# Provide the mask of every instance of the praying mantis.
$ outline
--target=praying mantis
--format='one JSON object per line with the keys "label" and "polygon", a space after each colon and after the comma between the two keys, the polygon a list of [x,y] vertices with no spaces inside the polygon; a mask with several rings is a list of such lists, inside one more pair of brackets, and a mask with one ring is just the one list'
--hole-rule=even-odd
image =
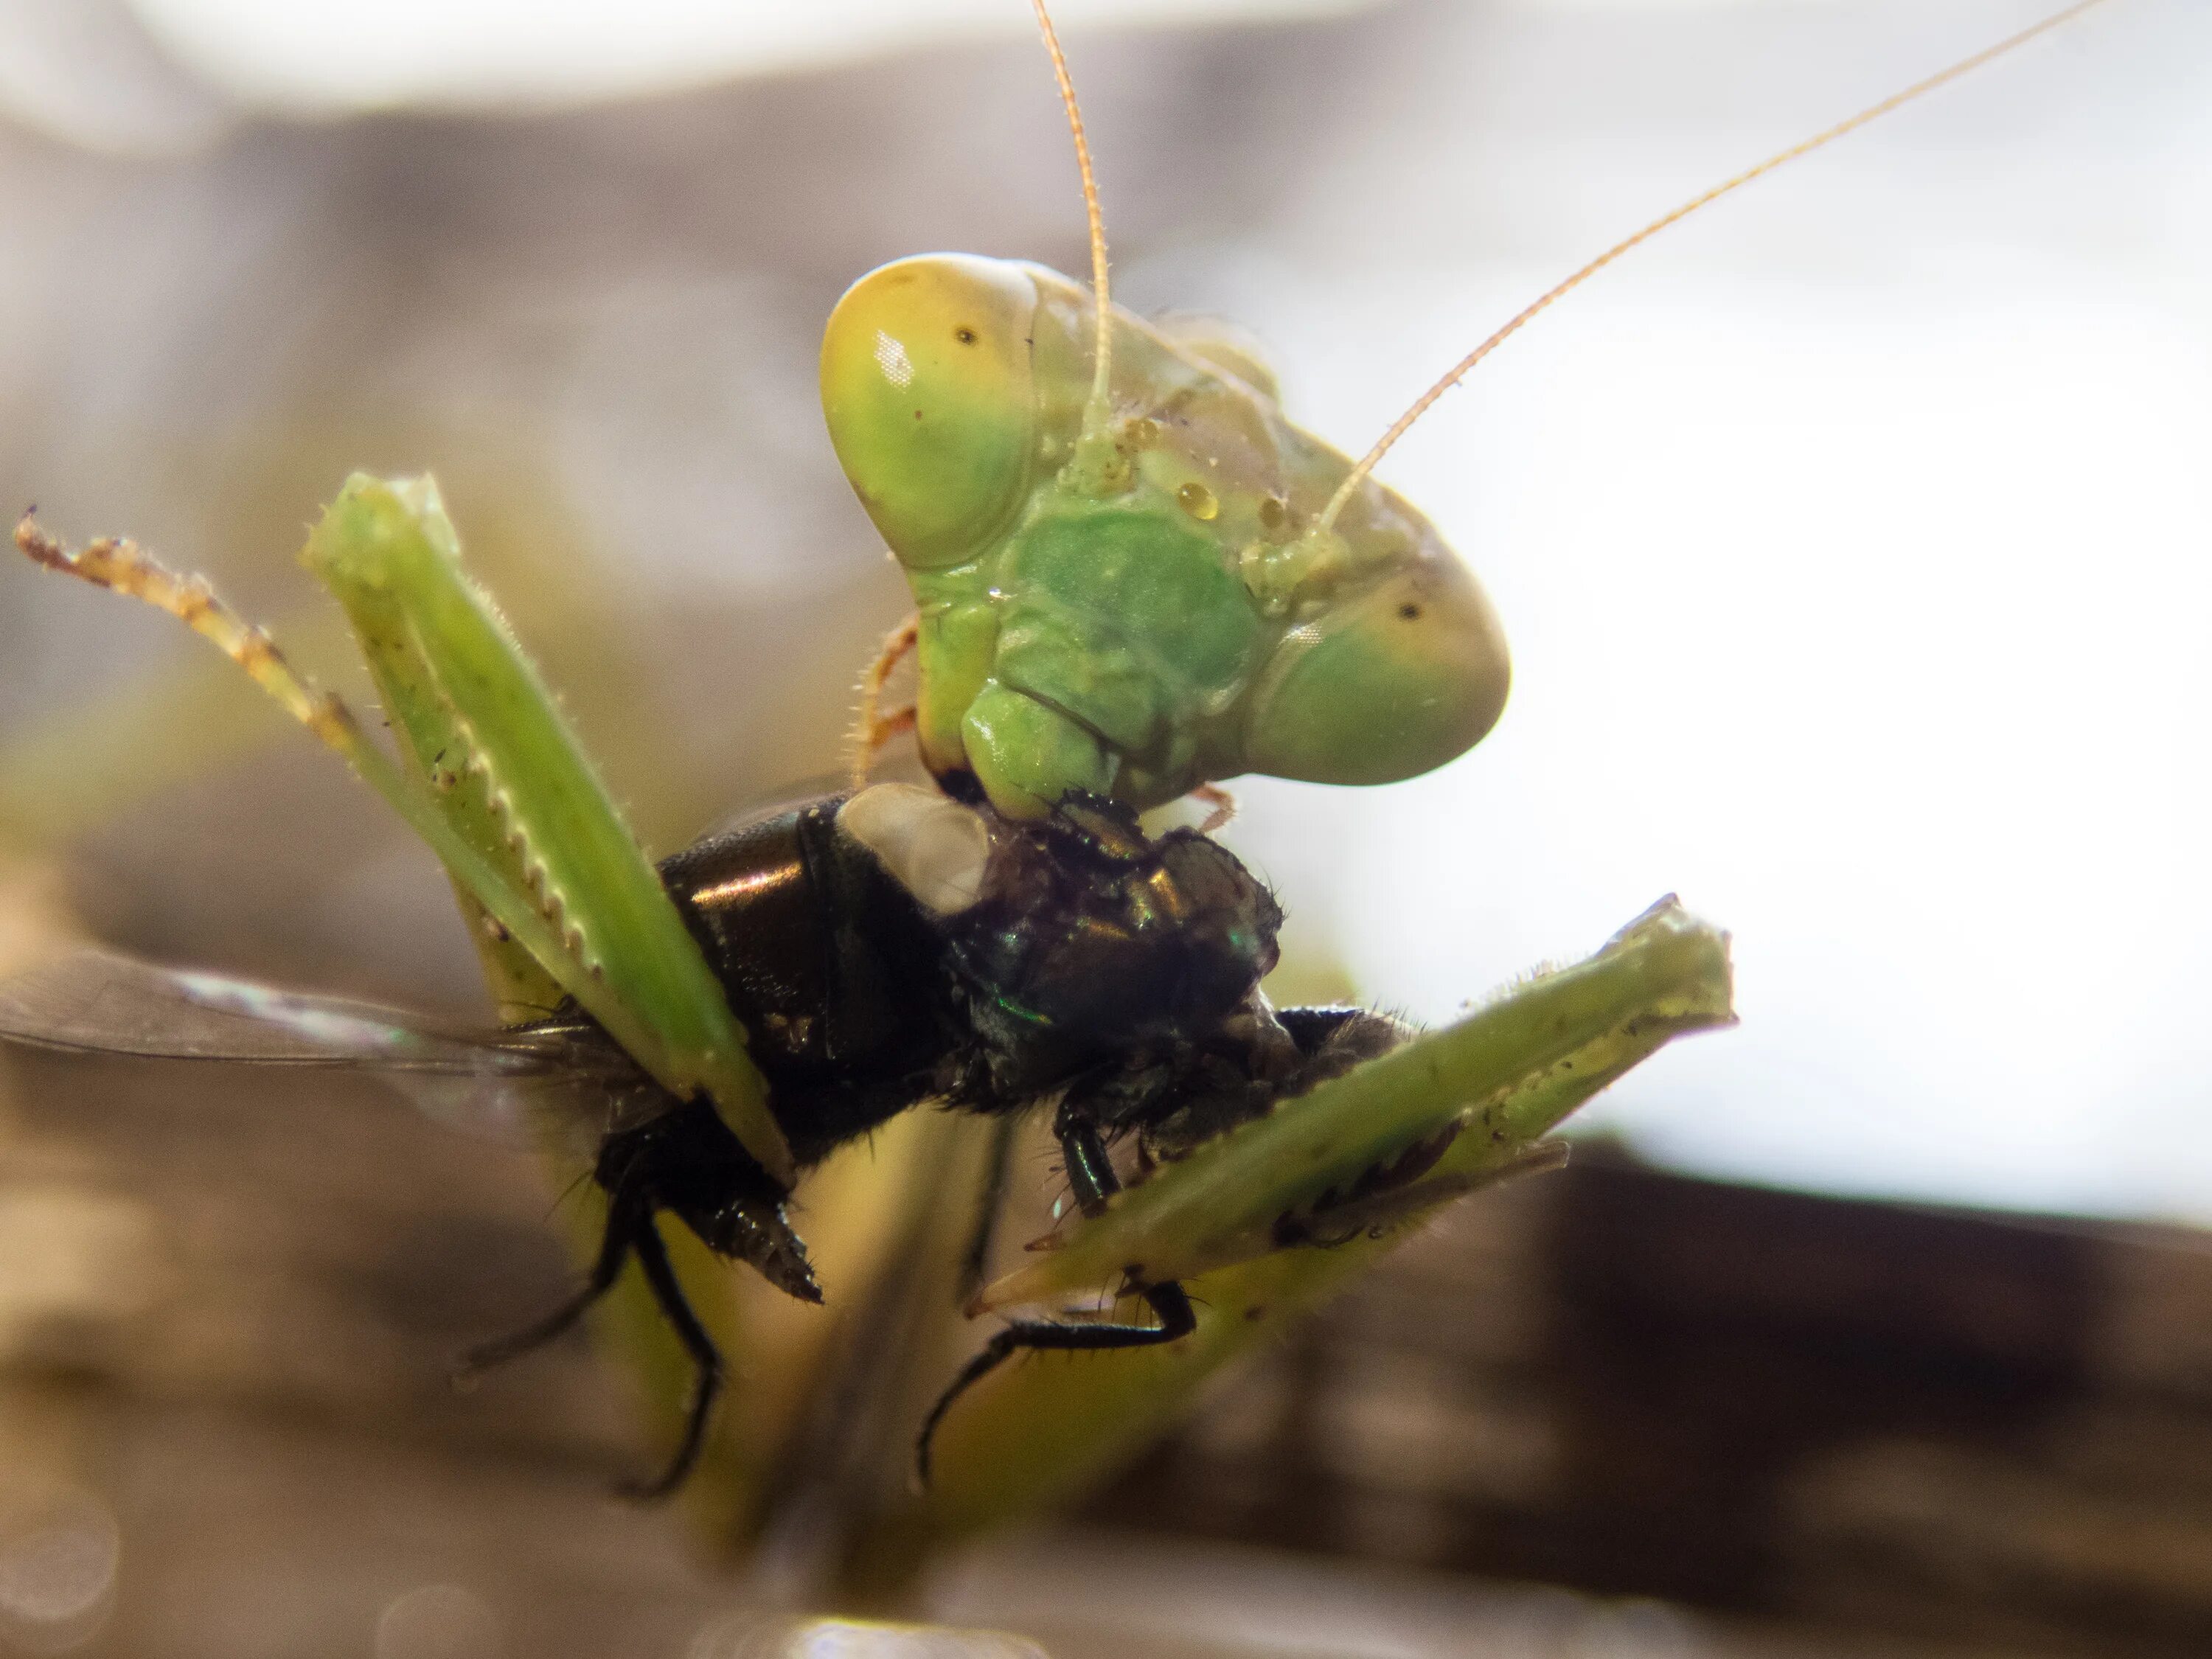
{"label": "praying mantis", "polygon": [[[941,261],[891,268],[934,284],[913,325],[883,272],[856,287],[834,319],[822,366],[833,437],[862,497],[915,580],[921,684],[914,720],[923,757],[948,787],[1011,819],[1048,816],[1072,790],[1149,807],[1248,771],[1371,784],[1442,763],[1482,736],[1504,708],[1503,635],[1474,580],[1418,518],[1343,460],[1307,452],[1295,486],[1261,492],[1174,437],[1240,423],[1288,444],[1263,386],[1110,309],[1097,206],[1089,180],[1096,259],[1087,363],[1082,289],[1046,272]],[[705,1098],[762,1170],[787,1185],[794,1165],[738,1028],[686,948],[586,761],[490,611],[456,571],[457,539],[426,483],[352,482],[310,544],[314,566],[345,602],[402,741],[398,763],[201,590],[113,544],[72,555],[32,526],[21,541],[42,562],[153,599],[212,637],[351,763],[438,854],[453,879],[501,999],[518,1007],[573,998],[672,1096]],[[1074,1292],[1135,1263],[1146,1281],[1237,1271],[1334,1278],[1351,1258],[1285,1253],[1276,1222],[1453,1123],[1482,1121],[1495,1137],[1462,1137],[1474,1168],[1432,1171],[1438,1200],[1515,1158],[1572,1106],[1668,1036],[1728,1018],[1725,940],[1665,910],[1639,922],[1582,973],[1535,981],[1488,1011],[1323,1087],[1167,1169],[1071,1232],[1060,1250],[986,1295],[994,1306]],[[933,366],[905,331],[923,325],[989,351],[998,384],[957,387],[991,429],[972,492],[935,452],[890,456],[888,483],[872,464],[905,412],[866,408],[871,393],[908,392]],[[1083,557],[1079,526],[1107,504],[1124,520],[1164,524],[1200,586],[1177,586],[1149,611],[1098,584],[1139,570],[1163,544],[1133,532],[1112,567]],[[1048,414],[1006,413],[1012,344],[1051,316]],[[1170,417],[1121,406],[1106,341],[1139,385],[1183,399]],[[1462,374],[1531,314],[1680,213],[1622,243],[1520,315],[1454,371]],[[2027,37],[2019,36],[1820,136],[1823,143]],[[1014,521],[1078,526],[1054,538],[999,537]],[[1027,477],[1030,446],[1066,465],[1048,477]],[[1397,518],[1380,552],[1350,533]],[[1596,987],[1569,1015],[1545,999]],[[899,724],[870,720],[863,742],[873,747]],[[1417,1218],[1409,1209],[1377,1216],[1395,1229]]]}

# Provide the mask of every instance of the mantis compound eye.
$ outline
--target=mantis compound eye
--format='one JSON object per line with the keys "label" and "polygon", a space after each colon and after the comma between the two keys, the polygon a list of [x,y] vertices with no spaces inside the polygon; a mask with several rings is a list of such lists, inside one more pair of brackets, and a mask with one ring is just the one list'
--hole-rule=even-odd
{"label": "mantis compound eye", "polygon": [[975,256],[942,254],[902,258],[861,277],[839,301],[826,328],[819,370],[829,433],[848,478],[894,553],[909,569],[940,569],[963,562],[982,548],[1024,495],[1035,450],[1036,398],[1030,358],[1030,322],[1036,302],[1036,283],[1018,265]]}
{"label": "mantis compound eye", "polygon": [[1443,764],[1474,745],[1492,727],[1503,709],[1510,680],[1509,653],[1500,624],[1480,587],[1455,558],[1420,558],[1285,636],[1258,679],[1247,725],[1244,760],[1254,772],[1347,786],[1402,781]]}

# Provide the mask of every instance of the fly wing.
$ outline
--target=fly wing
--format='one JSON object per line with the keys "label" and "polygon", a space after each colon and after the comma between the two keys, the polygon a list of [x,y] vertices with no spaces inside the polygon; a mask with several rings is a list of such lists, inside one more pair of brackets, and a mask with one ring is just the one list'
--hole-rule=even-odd
{"label": "fly wing", "polygon": [[36,1047],[87,1052],[245,1063],[468,1072],[543,1070],[555,1057],[532,1031],[477,1031],[373,1004],[289,990],[220,975],[167,968],[105,950],[88,949],[70,953],[0,984],[0,1039]]}
{"label": "fly wing", "polygon": [[440,1122],[516,1144],[557,1143],[588,1154],[608,1134],[648,1121],[677,1103],[597,1028],[579,1023],[504,1029],[475,1027],[349,999],[298,992],[221,975],[168,968],[117,952],[89,947],[61,957],[0,984],[0,1042],[72,1052],[269,1066],[356,1069],[377,1076]]}
{"label": "fly wing", "polygon": [[706,842],[732,835],[778,815],[851,793],[853,786],[849,774],[818,774],[762,792],[714,822],[698,841]]}
{"label": "fly wing", "polygon": [[372,1066],[367,1073],[395,1091],[435,1122],[478,1137],[590,1161],[610,1136],[648,1123],[678,1105],[676,1098],[615,1049],[616,1060],[609,1065],[554,1066],[540,1070],[467,1073],[455,1070]]}

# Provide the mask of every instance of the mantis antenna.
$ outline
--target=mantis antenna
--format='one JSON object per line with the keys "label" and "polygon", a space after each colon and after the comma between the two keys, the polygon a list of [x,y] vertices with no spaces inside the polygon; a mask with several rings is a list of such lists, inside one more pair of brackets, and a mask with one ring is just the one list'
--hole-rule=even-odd
{"label": "mantis antenna", "polygon": [[[2098,5],[2103,0],[2079,0],[2009,37],[1960,60],[1706,191],[1658,218],[1598,255],[1516,314],[1436,382],[1390,428],[1344,479],[1316,520],[1316,531],[1328,532],[1349,500],[1389,448],[1448,391],[1495,349],[1547,307],[1629,251],[1719,198],[1795,161],[2003,55]],[[1103,272],[1103,247],[1098,249]]]}
{"label": "mantis antenna", "polygon": [[1032,0],[1033,8],[1046,46],[1073,140],[1080,174],[1087,217],[1096,307],[1096,329],[1093,381],[1084,418],[1086,433],[1103,431],[1109,409],[1111,361],[1111,327],[1107,249],[1099,197],[1084,123],[1065,57],[1045,0]]}

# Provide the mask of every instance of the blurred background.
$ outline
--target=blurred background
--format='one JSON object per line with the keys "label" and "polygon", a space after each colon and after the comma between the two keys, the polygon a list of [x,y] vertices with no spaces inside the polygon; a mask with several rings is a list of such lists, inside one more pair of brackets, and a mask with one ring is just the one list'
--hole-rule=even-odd
{"label": "blurred background", "polygon": [[[1578,955],[1668,889],[1735,932],[1742,1028],[1666,1053],[1588,1112],[1576,1168],[1461,1213],[1240,1381],[1076,1522],[948,1565],[918,1606],[1032,1633],[1055,1653],[2203,1652],[2212,1641],[2212,1024],[2206,727],[2212,723],[2212,15],[2182,0],[2122,0],[1694,219],[1571,297],[1443,401],[1384,468],[1481,572],[1516,646],[1515,697],[1496,736],[1431,779],[1361,793],[1248,780],[1231,840],[1284,894],[1292,994],[1351,994],[1436,1020],[1540,959]],[[835,769],[855,674],[905,598],[823,441],[812,382],[820,325],[846,283],[889,257],[951,246],[1085,269],[1079,197],[1049,74],[1019,0],[526,6],[506,0],[8,0],[0,11],[0,493],[71,538],[118,531],[195,569],[341,685],[349,649],[290,555],[347,472],[435,471],[469,546],[657,852],[763,793]],[[581,1348],[465,1400],[443,1388],[450,1353],[557,1292],[564,1264],[536,1170],[349,1094],[9,1058],[0,1085],[0,1436],[20,1489],[0,1510],[0,1643],[126,1653],[739,1652],[769,1589],[706,1565],[673,1522],[602,1502],[607,1464],[636,1443],[618,1388]],[[1070,0],[1060,13],[1098,159],[1120,299],[1235,317],[1267,345],[1295,417],[1356,452],[1462,350],[1595,250],[1735,170],[2033,19],[2012,2]],[[75,925],[145,951],[433,1006],[482,995],[435,870],[340,771],[171,623],[20,568],[0,568],[0,958]]]}

